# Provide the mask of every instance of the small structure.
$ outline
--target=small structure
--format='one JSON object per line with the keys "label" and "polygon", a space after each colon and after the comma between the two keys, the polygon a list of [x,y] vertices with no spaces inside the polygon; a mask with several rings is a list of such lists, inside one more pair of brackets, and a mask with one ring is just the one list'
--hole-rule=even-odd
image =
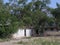
{"label": "small structure", "polygon": [[26,37],[30,37],[31,35],[31,29],[18,29],[18,31],[17,32],[13,34],[13,38],[19,38]]}
{"label": "small structure", "polygon": [[44,34],[44,36],[60,36],[60,29],[58,27],[54,26],[48,26],[50,27],[45,27]]}
{"label": "small structure", "polygon": [[60,28],[55,25],[55,24],[51,26],[50,26],[46,24],[44,27],[40,27],[40,29],[43,28],[43,30],[34,30],[33,28],[27,29],[29,28],[25,29],[24,28],[22,29],[18,29],[18,31],[17,32],[13,34],[13,38],[17,38],[18,40],[18,38],[27,37],[32,37],[30,36],[34,37],[47,36],[60,36]]}

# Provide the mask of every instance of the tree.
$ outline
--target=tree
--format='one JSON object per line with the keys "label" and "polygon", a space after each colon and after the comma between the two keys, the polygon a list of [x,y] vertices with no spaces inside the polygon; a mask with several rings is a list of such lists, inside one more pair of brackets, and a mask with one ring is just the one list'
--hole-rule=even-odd
{"label": "tree", "polygon": [[35,9],[33,10],[37,9],[41,10],[45,8],[47,9],[48,8],[48,4],[50,4],[50,0],[32,0],[33,4],[35,7],[34,6]]}
{"label": "tree", "polygon": [[[49,18],[46,13],[42,12],[42,10],[43,8],[46,8],[48,3],[51,2],[49,0],[42,0],[40,1],[40,0],[37,0],[36,1],[35,0],[34,1],[33,0],[31,2],[27,3],[27,0],[19,0],[17,1],[17,0],[10,0],[10,2],[9,3],[6,3],[7,4],[6,7],[8,7],[8,11],[10,11],[10,14],[17,18],[18,21],[17,22],[19,22],[19,27],[27,29],[26,28],[30,28],[33,27],[35,30],[39,30],[40,26],[44,27],[44,25],[48,20],[47,19],[49,19]],[[11,3],[13,1],[13,3]],[[15,21],[15,20],[14,20]],[[13,21],[12,22],[13,22]],[[14,24],[14,23],[13,23]],[[26,31],[25,31],[26,32]]]}
{"label": "tree", "polygon": [[54,17],[55,17],[55,21],[57,26],[60,25],[60,6],[57,2],[57,8],[56,8],[51,11]]}
{"label": "tree", "polygon": [[18,27],[18,22],[16,16],[10,14],[9,10],[5,8],[4,4],[3,3],[2,1],[0,7],[1,7],[0,10],[0,38],[10,37],[11,34],[17,31]]}

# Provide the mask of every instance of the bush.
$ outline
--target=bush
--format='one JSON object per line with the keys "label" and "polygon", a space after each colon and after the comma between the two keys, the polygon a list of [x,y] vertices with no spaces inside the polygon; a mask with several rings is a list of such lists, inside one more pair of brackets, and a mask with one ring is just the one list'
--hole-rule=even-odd
{"label": "bush", "polygon": [[1,26],[0,27],[0,38],[10,37],[12,33],[16,32],[18,28],[18,24],[10,24],[12,25],[7,25],[3,26],[5,25]]}

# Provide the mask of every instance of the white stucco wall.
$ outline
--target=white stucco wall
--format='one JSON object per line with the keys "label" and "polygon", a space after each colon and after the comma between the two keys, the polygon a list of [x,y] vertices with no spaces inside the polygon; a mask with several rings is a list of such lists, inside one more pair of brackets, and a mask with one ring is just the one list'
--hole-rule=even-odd
{"label": "white stucco wall", "polygon": [[[18,31],[12,35],[14,39],[15,38],[18,38],[25,37],[24,33],[25,35],[24,29],[18,29]],[[31,35],[31,29],[26,29],[26,37],[30,37]]]}
{"label": "white stucco wall", "polygon": [[31,29],[26,29],[26,37],[30,37],[31,35]]}
{"label": "white stucco wall", "polygon": [[24,37],[24,29],[18,29],[18,31],[17,32],[13,34],[13,38],[17,38]]}

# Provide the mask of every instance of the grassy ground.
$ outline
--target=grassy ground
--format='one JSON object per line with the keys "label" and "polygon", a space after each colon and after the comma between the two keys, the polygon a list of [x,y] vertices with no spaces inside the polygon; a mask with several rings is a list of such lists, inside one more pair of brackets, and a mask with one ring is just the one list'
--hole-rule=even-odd
{"label": "grassy ground", "polygon": [[2,39],[4,40],[0,39],[0,45],[60,45],[60,37],[28,37],[28,38],[16,39],[11,40],[7,39]]}
{"label": "grassy ground", "polygon": [[10,39],[6,38],[1,39],[0,37],[0,42],[10,41]]}
{"label": "grassy ground", "polygon": [[60,45],[60,37],[37,37],[33,38],[27,38],[29,39],[19,41],[18,44],[27,45]]}

